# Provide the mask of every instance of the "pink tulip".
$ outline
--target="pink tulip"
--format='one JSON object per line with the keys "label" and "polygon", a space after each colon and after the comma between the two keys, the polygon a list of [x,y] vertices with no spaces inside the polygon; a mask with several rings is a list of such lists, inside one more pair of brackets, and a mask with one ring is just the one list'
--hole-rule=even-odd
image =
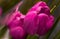
{"label": "pink tulip", "polygon": [[39,2],[36,4],[31,8],[29,10],[24,19],[24,24],[25,28],[24,26],[25,31],[31,35],[37,34],[41,36],[41,35],[45,35],[52,27],[54,23],[54,18],[50,13],[50,9],[45,2],[41,1],[42,2]]}
{"label": "pink tulip", "polygon": [[7,24],[9,28],[13,28],[19,26],[23,26],[23,22],[22,22],[24,19],[24,15],[23,15],[18,11],[14,13],[8,18]]}
{"label": "pink tulip", "polygon": [[10,34],[12,38],[13,39],[24,39],[25,35],[25,32],[22,27],[18,27],[10,29]]}

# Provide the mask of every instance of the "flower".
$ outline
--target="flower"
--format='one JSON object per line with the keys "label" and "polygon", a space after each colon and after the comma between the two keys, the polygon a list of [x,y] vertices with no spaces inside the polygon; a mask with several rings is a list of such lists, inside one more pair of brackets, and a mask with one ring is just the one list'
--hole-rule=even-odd
{"label": "flower", "polygon": [[38,25],[38,21],[37,14],[35,13],[30,12],[32,13],[27,13],[27,14],[24,19],[24,27],[25,25],[24,29],[28,31],[26,32],[31,35],[34,35],[37,31]]}
{"label": "flower", "polygon": [[24,27],[25,25],[24,29],[27,30],[25,31],[31,35],[38,34],[39,36],[44,35],[51,29],[54,22],[54,18],[50,13],[50,9],[45,2],[41,1],[37,3],[31,8],[30,8],[26,15],[24,19]]}
{"label": "flower", "polygon": [[10,34],[13,39],[24,39],[25,35],[25,32],[22,27],[18,27],[10,29],[10,33],[9,31]]}
{"label": "flower", "polygon": [[50,9],[45,2],[41,1],[37,3],[31,8],[30,8],[28,12],[32,12],[31,11],[38,13],[36,14],[43,13],[47,13],[45,14],[50,15]]}
{"label": "flower", "polygon": [[46,14],[42,13],[38,15],[39,22],[39,26],[37,32],[37,34],[41,35],[39,36],[47,34],[48,31],[52,28],[54,21],[54,17],[53,16],[51,17],[50,15],[50,17]]}
{"label": "flower", "polygon": [[13,28],[18,26],[22,26],[23,24],[24,15],[23,15],[18,11],[17,11],[13,13],[9,18],[7,22],[7,24],[9,28]]}
{"label": "flower", "polygon": [[[18,9],[21,4],[20,3],[16,5],[15,8],[12,9],[16,11],[13,12],[14,11],[10,12],[13,14],[9,14],[7,15],[8,17],[7,16],[5,20],[4,20],[9,30],[10,36],[11,34],[12,39],[25,39],[26,35],[27,35],[23,28],[23,24],[25,15],[24,15],[19,11],[18,10]],[[22,3],[22,2],[21,1],[21,3]],[[15,9],[16,7],[16,10]]]}
{"label": "flower", "polygon": [[23,28],[23,22],[25,15],[22,14],[18,11],[15,12],[9,16],[9,18],[7,22],[7,26],[9,30],[10,36],[11,34],[12,39],[25,39],[26,35],[26,34]]}
{"label": "flower", "polygon": [[[43,7],[43,6],[47,6],[47,4],[44,2],[42,1],[37,2],[33,7],[29,9],[30,12],[32,9],[33,11],[37,10],[38,11],[37,9],[38,9],[38,7],[41,7],[41,6]],[[39,8],[40,9],[40,8]]]}
{"label": "flower", "polygon": [[[18,11],[19,8],[23,2],[21,1],[13,7],[12,6],[12,10],[11,8],[7,13],[8,14],[6,14],[2,17],[0,19],[0,24],[3,25],[9,25],[9,24],[13,19],[16,14],[20,15],[21,13],[22,12]],[[1,8],[0,9],[2,12]],[[0,12],[0,14],[1,14],[1,13]]]}

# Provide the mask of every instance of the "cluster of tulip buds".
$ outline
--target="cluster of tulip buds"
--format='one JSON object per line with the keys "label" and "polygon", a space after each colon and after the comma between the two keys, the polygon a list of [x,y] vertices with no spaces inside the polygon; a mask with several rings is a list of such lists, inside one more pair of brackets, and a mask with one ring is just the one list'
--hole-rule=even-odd
{"label": "cluster of tulip buds", "polygon": [[42,1],[40,1],[38,2],[28,10],[28,11],[25,15],[18,10],[14,12],[14,13],[9,16],[9,19],[8,19],[6,24],[9,30],[9,32],[12,38],[15,39],[25,39],[28,34],[32,36],[33,35],[37,34],[38,36],[42,36],[47,34],[48,32],[48,30],[49,32],[52,27],[54,23],[54,18],[50,13],[50,9],[46,3]]}

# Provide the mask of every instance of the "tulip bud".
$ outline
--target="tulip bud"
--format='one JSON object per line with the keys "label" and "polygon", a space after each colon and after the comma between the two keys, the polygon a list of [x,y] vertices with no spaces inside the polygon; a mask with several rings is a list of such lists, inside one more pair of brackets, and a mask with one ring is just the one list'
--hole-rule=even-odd
{"label": "tulip bud", "polygon": [[7,24],[9,28],[13,28],[19,26],[23,26],[24,14],[23,16],[20,12],[16,11],[18,12],[13,13],[8,20]]}
{"label": "tulip bud", "polygon": [[11,14],[8,19],[7,22],[8,27],[13,27],[17,24],[18,24],[17,20],[18,22],[21,15],[19,12],[14,12],[16,13]]}
{"label": "tulip bud", "polygon": [[[44,35],[51,29],[54,22],[54,18],[51,14],[50,16],[50,9],[45,2],[41,1],[42,2],[39,2],[30,9],[29,10],[27,14],[24,19],[24,25],[25,27],[24,28],[27,32],[28,33],[32,35],[36,34],[41,35],[39,36]],[[50,23],[51,23],[51,24],[50,25]],[[37,33],[36,32],[37,30]]]}
{"label": "tulip bud", "polygon": [[43,13],[38,15],[39,21],[39,26],[38,24],[39,28],[38,26],[38,32],[36,32],[40,35],[43,35],[47,33],[49,29],[47,29],[48,27],[47,28],[47,23],[49,20],[49,19],[48,15],[47,15]]}
{"label": "tulip bud", "polygon": [[48,20],[47,25],[48,29],[51,29],[54,23],[54,17],[51,15],[50,14],[49,21]]}
{"label": "tulip bud", "polygon": [[13,39],[24,39],[25,35],[25,32],[22,27],[18,27],[10,29],[10,34]]}
{"label": "tulip bud", "polygon": [[41,35],[39,36],[43,35],[47,34],[47,33],[53,26],[54,22],[54,18],[51,14],[50,16],[44,13],[40,13],[38,16],[39,22],[38,26],[39,26],[37,31],[38,35]]}
{"label": "tulip bud", "polygon": [[36,9],[41,6],[43,7],[48,5],[44,2],[42,1],[40,1],[38,2],[30,9],[29,10],[29,11],[33,10],[32,11],[38,10]]}
{"label": "tulip bud", "polygon": [[45,2],[41,1],[41,2],[36,3],[33,7],[29,9],[30,13],[31,11],[35,11],[37,14],[42,13],[47,13],[45,14],[50,15],[50,9]]}
{"label": "tulip bud", "polygon": [[24,28],[28,34],[32,35],[36,34],[38,26],[38,21],[37,14],[35,13],[30,12],[32,13],[27,13],[27,14],[24,19],[24,25],[25,27]]}

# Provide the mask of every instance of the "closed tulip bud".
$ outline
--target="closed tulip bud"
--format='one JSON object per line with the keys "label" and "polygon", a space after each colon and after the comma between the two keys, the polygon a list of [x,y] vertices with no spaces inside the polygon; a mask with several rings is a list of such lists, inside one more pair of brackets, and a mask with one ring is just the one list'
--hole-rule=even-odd
{"label": "closed tulip bud", "polygon": [[33,6],[33,7],[29,9],[30,12],[33,11],[37,13],[37,14],[42,13],[47,13],[45,14],[50,15],[50,9],[45,2],[41,1],[37,3]]}
{"label": "closed tulip bud", "polygon": [[32,35],[36,34],[37,30],[38,26],[37,28],[38,24],[38,20],[37,15],[36,13],[31,13],[33,12],[29,13],[25,16],[24,21],[24,25],[25,27],[24,28],[27,32],[28,34]]}
{"label": "closed tulip bud", "polygon": [[[29,10],[27,14],[24,19],[24,26],[26,27],[24,27],[27,32],[28,33],[32,35],[35,34],[41,35],[45,35],[52,27],[54,23],[54,18],[51,14],[50,16],[50,9],[45,2],[41,1],[42,2],[39,2],[30,9]],[[37,30],[37,34],[36,32]]]}
{"label": "closed tulip bud", "polygon": [[49,20],[47,24],[47,26],[50,30],[51,29],[54,23],[54,17],[51,15],[50,14]]}
{"label": "closed tulip bud", "polygon": [[10,32],[9,32],[12,38],[13,39],[24,39],[25,37],[25,32],[22,27],[18,27],[10,29]]}
{"label": "closed tulip bud", "polygon": [[33,10],[31,11],[35,11],[39,8],[38,7],[42,6],[43,7],[48,5],[44,2],[42,1],[37,2],[30,10],[29,8],[29,11]]}
{"label": "closed tulip bud", "polygon": [[52,28],[54,21],[54,17],[53,16],[49,17],[47,14],[43,13],[42,13],[38,15],[39,23],[38,32],[37,32],[40,36],[43,35],[47,34],[48,31]]}
{"label": "closed tulip bud", "polygon": [[7,22],[8,28],[13,28],[18,26],[22,26],[24,24],[22,22],[24,18],[24,14],[23,16],[20,12],[16,11],[18,12],[13,13],[9,18]]}
{"label": "closed tulip bud", "polygon": [[12,27],[17,27],[14,25],[18,25],[19,24],[19,20],[21,19],[19,19],[21,15],[20,12],[14,12],[14,13],[10,15],[8,19],[7,24],[9,28]]}

